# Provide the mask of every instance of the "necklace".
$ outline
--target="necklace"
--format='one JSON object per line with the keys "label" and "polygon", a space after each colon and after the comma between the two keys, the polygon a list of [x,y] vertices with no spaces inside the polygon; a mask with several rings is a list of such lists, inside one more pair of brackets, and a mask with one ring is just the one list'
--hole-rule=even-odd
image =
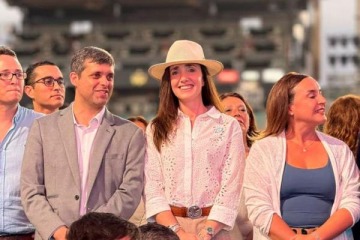
{"label": "necklace", "polygon": [[300,147],[302,148],[302,152],[307,152],[309,150],[310,146],[311,146],[317,141],[315,141],[311,142],[307,147],[306,145],[302,146],[299,144],[295,142],[294,143]]}
{"label": "necklace", "polygon": [[303,147],[302,151],[305,152],[307,152],[310,146],[314,143],[316,142],[314,141],[307,146],[303,146]]}

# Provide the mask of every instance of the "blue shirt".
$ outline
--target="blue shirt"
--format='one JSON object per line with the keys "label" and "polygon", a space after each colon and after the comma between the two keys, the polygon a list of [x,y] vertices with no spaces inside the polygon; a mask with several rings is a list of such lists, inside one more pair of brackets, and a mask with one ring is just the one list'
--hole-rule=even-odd
{"label": "blue shirt", "polygon": [[20,174],[26,140],[30,127],[35,119],[44,115],[23,107],[19,105],[17,111],[13,119],[13,123],[11,127],[0,144],[0,223],[0,235],[19,234],[33,232],[34,228],[27,218],[23,210],[20,197]]}
{"label": "blue shirt", "polygon": [[317,227],[323,224],[330,216],[332,207],[335,197],[335,179],[330,160],[325,167],[314,169],[305,169],[294,167],[286,163],[283,178],[280,195],[281,199],[281,211],[283,220],[290,226],[295,227]]}

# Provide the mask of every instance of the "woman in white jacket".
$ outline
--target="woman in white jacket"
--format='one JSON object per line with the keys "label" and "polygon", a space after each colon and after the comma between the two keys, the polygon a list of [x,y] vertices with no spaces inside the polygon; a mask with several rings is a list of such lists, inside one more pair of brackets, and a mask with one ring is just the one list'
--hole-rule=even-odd
{"label": "woman in white jacket", "polygon": [[350,227],[359,219],[360,213],[359,182],[359,173],[355,163],[353,154],[347,145],[341,141],[317,131],[317,127],[325,122],[325,105],[326,101],[316,80],[311,77],[296,73],[288,73],[275,84],[269,94],[266,108],[267,116],[267,126],[260,139],[252,147],[246,162],[244,185],[245,198],[250,220],[254,227],[254,240],[271,239],[298,240],[302,239],[319,240],[334,239],[338,240],[353,239]]}

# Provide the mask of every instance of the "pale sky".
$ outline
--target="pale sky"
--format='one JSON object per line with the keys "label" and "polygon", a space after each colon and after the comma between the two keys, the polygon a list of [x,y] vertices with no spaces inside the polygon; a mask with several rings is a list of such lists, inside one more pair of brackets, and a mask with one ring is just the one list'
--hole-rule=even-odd
{"label": "pale sky", "polygon": [[20,10],[18,8],[14,7],[10,7],[5,0],[0,0],[0,33],[1,31],[0,38],[0,45],[8,45],[11,41],[13,38],[11,32],[13,32],[14,27],[16,27],[16,29],[21,29],[22,14]]}
{"label": "pale sky", "polygon": [[12,7],[8,6],[7,2],[4,1],[6,0],[0,0],[0,24],[4,24],[9,23],[19,24],[21,22],[22,16],[22,15],[19,9],[15,7]]}

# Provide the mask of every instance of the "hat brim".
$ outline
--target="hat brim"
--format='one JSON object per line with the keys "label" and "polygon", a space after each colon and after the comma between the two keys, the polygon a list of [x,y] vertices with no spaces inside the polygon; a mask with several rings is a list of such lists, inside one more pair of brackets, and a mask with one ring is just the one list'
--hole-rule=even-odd
{"label": "hat brim", "polygon": [[166,68],[173,65],[184,64],[188,63],[199,64],[204,65],[207,69],[209,73],[210,76],[214,76],[221,72],[222,71],[224,67],[222,63],[218,61],[209,59],[203,60],[194,60],[188,61],[190,60],[179,61],[175,61],[167,63],[163,63],[152,65],[148,70],[149,75],[155,79],[159,80],[161,81],[164,74]]}

